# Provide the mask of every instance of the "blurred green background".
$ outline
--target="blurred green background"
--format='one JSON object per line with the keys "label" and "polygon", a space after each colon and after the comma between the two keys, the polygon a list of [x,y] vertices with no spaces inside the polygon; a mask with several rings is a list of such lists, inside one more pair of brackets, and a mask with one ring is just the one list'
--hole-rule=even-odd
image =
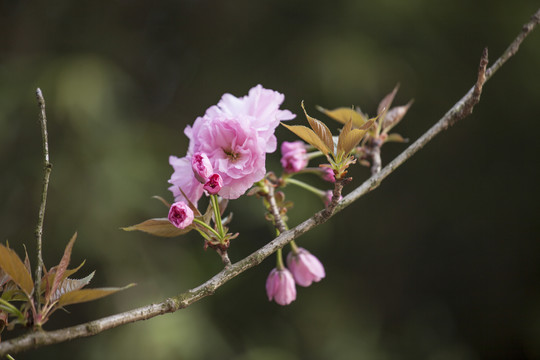
{"label": "blurred green background", "polygon": [[[45,221],[44,258],[48,267],[57,263],[72,233],[79,231],[71,265],[87,260],[81,275],[97,270],[92,286],[118,286],[137,281],[138,287],[93,303],[70,306],[71,315],[60,312],[44,327],[54,330],[158,301],[197,285],[221,270],[218,255],[202,249],[202,241],[194,233],[180,239],[162,239],[118,229],[151,217],[164,216],[167,210],[150,196],[170,197],[167,181],[172,171],[168,164],[169,154],[184,156],[188,144],[182,130],[226,92],[241,96],[258,83],[286,94],[284,107],[300,115],[302,99],[311,115],[327,120],[314,106],[332,107],[357,105],[373,116],[379,100],[399,82],[401,87],[394,104],[403,105],[413,97],[416,101],[396,131],[414,140],[432,125],[473,85],[482,48],[488,45],[491,61],[498,57],[538,7],[538,1],[435,1],[423,0],[249,1],[35,1],[2,0],[0,6],[0,242],[8,241],[22,255],[24,243],[35,260],[34,236],[42,179],[41,142],[34,88],[41,87],[47,102],[52,173]],[[540,32],[539,28],[524,43],[519,53],[488,82],[474,114],[435,139],[374,191],[319,228],[297,240],[324,262],[328,278],[308,288],[299,288],[297,301],[285,308],[267,301],[264,286],[267,273],[275,266],[274,257],[223,286],[215,295],[177,313],[107,331],[101,335],[19,354],[16,359],[426,359],[540,359],[540,271],[538,137],[540,130]],[[231,229],[241,233],[229,252],[233,262],[272,239],[271,227],[263,220],[263,206],[256,198],[242,198],[229,205],[235,216]],[[295,225],[323,207],[319,200],[291,187],[286,195],[296,203],[290,214],[290,225]],[[382,149],[385,164],[406,147],[391,143]],[[355,167],[349,191],[369,175],[367,169]],[[268,157],[267,169],[279,170],[279,154]],[[280,140],[294,140],[292,134],[279,128]]]}

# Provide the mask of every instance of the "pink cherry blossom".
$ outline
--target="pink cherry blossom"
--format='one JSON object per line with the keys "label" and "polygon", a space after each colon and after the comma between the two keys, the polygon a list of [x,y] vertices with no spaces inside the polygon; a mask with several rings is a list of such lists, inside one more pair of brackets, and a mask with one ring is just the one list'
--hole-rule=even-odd
{"label": "pink cherry blossom", "polygon": [[250,126],[257,131],[257,136],[261,138],[265,145],[264,151],[268,153],[275,152],[277,145],[277,141],[274,132],[280,121],[289,120],[293,119],[297,116],[288,110],[281,110],[279,109],[284,100],[284,95],[276,91],[263,88],[260,84],[251,88],[248,95],[240,98],[238,98],[230,94],[224,94],[216,107],[211,111],[218,111],[228,116],[249,118]]}
{"label": "pink cherry blossom", "polygon": [[307,166],[308,162],[305,145],[302,141],[298,141],[290,142],[284,141],[281,146],[281,154],[282,152],[281,164],[284,169],[286,173],[294,173],[299,171],[303,169]]}
{"label": "pink cherry blossom", "polygon": [[209,108],[203,117],[197,118],[192,126],[187,126],[184,132],[190,140],[188,154],[203,152],[207,155],[215,173],[219,173],[223,181],[223,187],[220,192],[220,196],[229,199],[235,199],[239,197],[257,181],[263,178],[266,172],[265,164],[266,153],[276,150],[276,139],[274,135],[275,128],[279,125],[279,121],[292,119],[296,116],[287,110],[278,109],[285,97],[276,91],[265,89],[259,85],[250,90],[249,95],[241,98],[237,98],[229,94],[225,94],[217,105]]}
{"label": "pink cherry blossom", "polygon": [[298,252],[296,254],[292,252],[287,255],[287,266],[292,274],[296,283],[301,286],[305,287],[310,286],[313,282],[317,282],[325,277],[325,271],[321,262],[313,255],[308,251],[303,248],[298,248]]}
{"label": "pink cherry blossom", "polygon": [[220,190],[221,190],[223,186],[223,182],[222,177],[218,174],[216,173],[211,175],[208,179],[208,180],[203,187],[204,190],[213,195],[218,194]]}
{"label": "pink cherry blossom", "polygon": [[203,185],[195,177],[192,170],[191,161],[191,157],[188,156],[181,158],[174,156],[169,156],[169,162],[174,170],[169,183],[174,184],[169,189],[173,194],[176,202],[177,201],[185,200],[180,189],[184,192],[190,201],[196,206],[198,201],[203,193]]}
{"label": "pink cherry blossom", "polygon": [[282,305],[287,305],[296,299],[296,292],[295,283],[292,275],[290,271],[286,269],[279,270],[275,267],[270,273],[267,279],[266,284],[266,290],[269,301],[274,300],[277,304]]}
{"label": "pink cherry blossom", "polygon": [[180,201],[175,203],[171,205],[168,216],[169,221],[176,227],[182,229],[186,228],[193,222],[194,218],[194,213],[185,202]]}
{"label": "pink cherry blossom", "polygon": [[201,183],[204,184],[207,182],[210,176],[213,172],[213,168],[211,163],[206,154],[201,152],[198,152],[192,155],[191,161],[192,169],[196,179]]}

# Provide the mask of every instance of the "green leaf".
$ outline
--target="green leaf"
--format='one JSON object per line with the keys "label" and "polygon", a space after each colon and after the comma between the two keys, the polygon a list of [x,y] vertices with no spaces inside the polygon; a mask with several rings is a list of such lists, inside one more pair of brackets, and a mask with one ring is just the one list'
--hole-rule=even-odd
{"label": "green leaf", "polygon": [[337,108],[333,110],[328,110],[322,107],[318,106],[317,105],[317,109],[326,115],[335,120],[343,124],[345,124],[352,119],[353,127],[359,128],[367,122],[367,118],[362,114],[358,112],[353,109],[344,107]]}
{"label": "green leaf", "polygon": [[73,245],[77,237],[77,232],[72,237],[68,243],[66,247],[62,258],[59,264],[56,269],[54,280],[49,294],[54,294],[60,283],[62,282],[64,274],[69,264]]}
{"label": "green leaf", "polygon": [[311,127],[316,134],[321,139],[333,155],[334,152],[334,145],[331,131],[329,129],[324,123],[308,115],[305,109],[303,101],[301,105],[307,119]]}
{"label": "green leaf", "polygon": [[82,289],[69,292],[61,296],[58,301],[58,306],[62,307],[67,305],[86,302],[98,299],[129,288],[136,284],[131,284],[124,287],[118,288],[111,287],[109,288]]}
{"label": "green leaf", "polygon": [[28,295],[32,294],[33,287],[33,283],[31,275],[26,268],[24,264],[15,252],[11,249],[1,244],[0,245],[0,266],[23,291]]}
{"label": "green leaf", "polygon": [[156,236],[165,237],[173,237],[182,235],[193,229],[192,224],[184,229],[180,229],[171,224],[167,218],[153,218],[132,226],[121,228],[125,231],[134,231],[136,230],[145,232]]}
{"label": "green leaf", "polygon": [[303,140],[316,148],[326,155],[331,151],[325,144],[317,135],[313,130],[304,126],[299,125],[295,125],[291,126],[281,123],[281,124],[294,133]]}

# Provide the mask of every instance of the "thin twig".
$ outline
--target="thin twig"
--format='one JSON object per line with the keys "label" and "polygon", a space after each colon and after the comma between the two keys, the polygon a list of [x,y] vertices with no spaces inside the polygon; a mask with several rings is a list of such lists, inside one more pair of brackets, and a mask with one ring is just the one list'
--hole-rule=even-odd
{"label": "thin twig", "polygon": [[276,202],[275,195],[275,191],[274,186],[270,185],[268,187],[268,193],[266,196],[266,200],[268,201],[270,210],[274,220],[274,225],[279,232],[279,233],[283,233],[287,230],[286,226],[283,221],[281,217],[279,209]]}
{"label": "thin twig", "polygon": [[[91,336],[115,327],[183,309],[206,296],[211,295],[221,286],[246,270],[259,264],[266,258],[276,251],[345,208],[365,194],[374,189],[390,174],[425,145],[436,135],[470,113],[477,102],[483,85],[515,52],[525,37],[540,21],[540,9],[529,23],[525,25],[522,32],[490,69],[486,71],[484,65],[480,67],[478,79],[474,87],[439,120],[434,126],[379,172],[370,178],[339,202],[332,213],[324,215],[325,211],[321,211],[294,228],[285,232],[252,254],[224,269],[204,283],[197,287],[158,303],[149,305],[79,325],[50,332],[42,331],[29,333],[14,339],[0,343],[0,356],[46,345],[58,343],[78,338]],[[483,54],[481,63],[487,63],[487,53]]]}
{"label": "thin twig", "polygon": [[47,122],[45,108],[45,101],[41,90],[37,87],[36,94],[40,111],[39,115],[39,119],[41,126],[43,153],[43,161],[44,173],[42,187],[41,205],[40,205],[38,217],[38,221],[35,232],[36,237],[37,257],[37,264],[35,274],[35,284],[34,293],[37,311],[39,312],[41,307],[40,300],[40,292],[43,263],[42,252],[42,243],[43,227],[46,205],[48,187],[50,175],[52,168],[49,157]]}

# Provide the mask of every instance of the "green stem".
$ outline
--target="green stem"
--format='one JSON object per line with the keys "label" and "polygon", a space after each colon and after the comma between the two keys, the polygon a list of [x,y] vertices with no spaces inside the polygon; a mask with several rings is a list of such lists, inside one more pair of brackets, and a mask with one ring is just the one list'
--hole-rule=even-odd
{"label": "green stem", "polygon": [[325,155],[320,151],[314,151],[316,152],[307,153],[306,155],[308,159],[309,160]]}
{"label": "green stem", "polygon": [[319,196],[325,196],[325,192],[319,189],[308,184],[293,178],[286,178],[285,182],[288,183],[293,184],[311,192]]}
{"label": "green stem", "polygon": [[290,244],[293,254],[298,254],[299,250],[297,245],[293,239],[290,243]]}
{"label": "green stem", "polygon": [[211,199],[212,205],[214,212],[215,223],[219,233],[219,238],[221,243],[225,235],[222,223],[221,214],[219,206],[219,203],[217,195],[211,195]]}
{"label": "green stem", "polygon": [[17,308],[7,301],[3,299],[0,298],[0,308],[17,316],[19,319],[20,320],[24,322],[24,316]]}
{"label": "green stem", "polygon": [[193,221],[202,226],[206,229],[213,233],[216,237],[217,238],[221,240],[221,238],[222,238],[220,234],[210,226],[204,222],[200,220],[195,218]]}
{"label": "green stem", "polygon": [[280,247],[276,252],[276,258],[277,256],[276,265],[277,270],[282,270],[285,268],[282,255],[282,250]]}

